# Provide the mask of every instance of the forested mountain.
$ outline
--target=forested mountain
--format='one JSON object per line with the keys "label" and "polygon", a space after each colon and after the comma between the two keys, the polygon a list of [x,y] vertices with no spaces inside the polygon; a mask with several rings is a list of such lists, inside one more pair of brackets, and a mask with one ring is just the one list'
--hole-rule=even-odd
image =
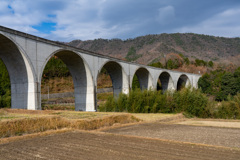
{"label": "forested mountain", "polygon": [[197,59],[201,59],[207,61],[211,61],[228,64],[232,63],[238,66],[240,65],[240,38],[231,38],[217,37],[206,35],[204,35],[189,33],[182,34],[178,33],[173,34],[148,35],[126,40],[114,39],[109,40],[103,39],[90,40],[86,41],[77,40],[67,43],[70,45],[102,54],[130,61],[134,61],[146,65],[155,62],[160,61],[164,62],[165,57],[170,53],[174,53],[178,54],[180,53],[191,60]]}

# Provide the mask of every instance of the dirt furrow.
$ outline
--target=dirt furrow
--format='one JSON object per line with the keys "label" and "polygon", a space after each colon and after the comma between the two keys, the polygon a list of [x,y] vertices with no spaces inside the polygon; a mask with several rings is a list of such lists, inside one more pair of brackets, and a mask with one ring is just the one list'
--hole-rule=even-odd
{"label": "dirt furrow", "polygon": [[226,160],[224,159],[232,160],[240,158],[240,150],[236,150],[214,147],[203,146],[158,140],[152,139],[132,137],[104,133],[75,131],[75,132],[62,133],[44,137],[40,137],[26,140],[18,141],[0,145],[0,155],[1,159],[9,159],[7,160],[16,159],[57,159],[61,160],[66,159],[72,160],[79,159],[89,159],[93,160],[95,159],[118,160],[122,159],[129,160],[146,159],[153,160],[157,159],[184,160],[192,159],[201,160]]}

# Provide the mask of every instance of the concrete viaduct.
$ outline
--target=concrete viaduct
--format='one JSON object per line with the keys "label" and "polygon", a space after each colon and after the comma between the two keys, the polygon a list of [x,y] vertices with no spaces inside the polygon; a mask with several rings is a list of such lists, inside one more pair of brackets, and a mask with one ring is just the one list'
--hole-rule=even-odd
{"label": "concrete viaduct", "polygon": [[73,78],[74,85],[75,105],[75,110],[90,111],[96,111],[96,105],[97,78],[102,68],[102,67],[106,68],[112,80],[114,95],[117,95],[121,92],[128,93],[132,86],[133,75],[137,74],[141,88],[150,89],[156,89],[158,79],[160,79],[163,90],[175,90],[184,83],[193,87],[197,87],[198,79],[202,76],[194,74],[179,72],[142,65],[128,62],[95,53],[66,45],[58,42],[52,41],[0,26],[0,57],[6,66],[10,77],[11,87],[11,107],[14,108],[34,110],[41,110],[41,81],[44,68],[47,63],[52,56],[55,55],[61,59],[66,64],[70,71]]}

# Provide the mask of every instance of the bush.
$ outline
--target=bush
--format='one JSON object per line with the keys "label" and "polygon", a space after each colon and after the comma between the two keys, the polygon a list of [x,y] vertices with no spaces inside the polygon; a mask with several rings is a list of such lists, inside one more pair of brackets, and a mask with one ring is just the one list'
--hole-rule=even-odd
{"label": "bush", "polygon": [[0,108],[9,107],[11,106],[11,88],[9,76],[6,66],[4,64],[0,58]]}
{"label": "bush", "polygon": [[43,79],[49,79],[55,77],[67,77],[71,75],[69,70],[66,65],[62,60],[55,56],[53,56],[53,58],[52,56],[46,65],[43,72]]}
{"label": "bush", "polygon": [[234,101],[226,101],[222,102],[220,107],[218,108],[218,112],[216,113],[215,118],[231,119],[240,119],[240,108],[238,103]]}
{"label": "bush", "polygon": [[215,97],[215,100],[220,101],[227,100],[227,96],[229,95],[233,96],[240,92],[240,67],[233,72],[235,73],[227,72],[225,71],[220,69],[213,71],[209,72],[211,73],[206,73],[199,79],[198,84],[198,88],[201,88],[203,92],[204,93],[212,95]]}
{"label": "bush", "polygon": [[185,112],[190,115],[200,117],[207,117],[211,115],[209,110],[207,109],[208,99],[206,95],[201,92],[201,90],[186,88],[178,92],[166,92],[146,90],[142,91],[138,89],[130,91],[129,95],[120,94],[118,98],[111,96],[108,99],[106,103],[99,107],[99,111],[112,111],[120,112],[143,113],[174,113]]}
{"label": "bush", "polygon": [[178,112],[186,112],[187,114],[199,117],[203,117],[204,118],[207,114],[208,111],[206,110],[208,102],[208,99],[206,95],[201,92],[202,91],[195,89],[185,88],[178,92],[175,92],[173,101],[174,101],[177,113]]}
{"label": "bush", "polygon": [[0,108],[10,108],[11,106],[11,94],[10,90],[6,90],[6,93],[3,95],[1,96],[0,94]]}
{"label": "bush", "polygon": [[115,111],[116,103],[114,98],[111,94],[111,96],[109,96],[105,104],[104,105],[100,105],[99,107],[99,111],[104,112],[111,112]]}

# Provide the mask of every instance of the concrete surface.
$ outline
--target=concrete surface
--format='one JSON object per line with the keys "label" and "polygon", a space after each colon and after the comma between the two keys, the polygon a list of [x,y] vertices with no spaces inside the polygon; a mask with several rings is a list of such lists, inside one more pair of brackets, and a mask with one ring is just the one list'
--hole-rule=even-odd
{"label": "concrete surface", "polygon": [[193,87],[197,87],[197,82],[201,75],[180,72],[163,69],[132,63],[98,54],[92,52],[69,46],[65,44],[48,40],[21,32],[0,26],[0,57],[6,65],[10,76],[12,99],[12,108],[18,108],[36,110],[41,110],[41,84],[42,74],[45,67],[50,58],[55,55],[64,61],[71,73],[73,78],[76,104],[76,110],[89,111],[96,111],[96,102],[97,78],[103,66],[106,68],[112,80],[114,95],[118,95],[121,92],[128,93],[132,86],[132,80],[135,74],[138,76],[142,88],[148,88],[156,89],[159,76],[163,88],[177,90],[181,84],[191,85]]}

